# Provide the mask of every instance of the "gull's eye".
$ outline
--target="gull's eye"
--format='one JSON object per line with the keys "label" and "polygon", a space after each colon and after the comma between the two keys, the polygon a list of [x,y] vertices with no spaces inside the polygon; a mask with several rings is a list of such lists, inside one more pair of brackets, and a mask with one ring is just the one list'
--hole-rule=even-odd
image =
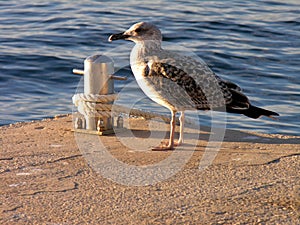
{"label": "gull's eye", "polygon": [[142,29],[140,28],[138,28],[134,31],[138,33],[142,31]]}

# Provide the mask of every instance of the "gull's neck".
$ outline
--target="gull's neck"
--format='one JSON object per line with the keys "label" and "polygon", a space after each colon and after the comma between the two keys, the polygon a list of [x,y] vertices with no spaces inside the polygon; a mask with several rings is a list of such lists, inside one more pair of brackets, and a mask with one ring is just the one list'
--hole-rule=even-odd
{"label": "gull's neck", "polygon": [[145,40],[147,41],[142,41],[136,42],[136,48],[140,50],[138,51],[144,55],[152,55],[162,50],[161,45],[161,41],[155,40]]}
{"label": "gull's neck", "polygon": [[159,54],[162,50],[161,45],[161,41],[154,40],[156,41],[150,40],[146,40],[148,41],[141,41],[137,42],[132,50],[131,55],[131,60],[136,62],[143,62],[148,61],[148,57],[154,56],[158,56]]}

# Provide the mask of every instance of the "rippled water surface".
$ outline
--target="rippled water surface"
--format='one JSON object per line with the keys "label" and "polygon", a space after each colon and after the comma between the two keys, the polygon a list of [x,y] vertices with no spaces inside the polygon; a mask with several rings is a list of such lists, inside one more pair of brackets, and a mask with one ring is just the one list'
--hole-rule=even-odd
{"label": "rippled water surface", "polygon": [[[72,97],[82,77],[71,74],[72,68],[82,68],[84,59],[88,56],[98,53],[114,52],[114,61],[121,69],[118,73],[129,77],[128,81],[115,83],[117,91],[134,80],[128,67],[122,69],[128,62],[128,53],[117,47],[125,44],[130,50],[131,44],[124,42],[108,43],[107,38],[112,33],[123,31],[136,21],[151,21],[161,28],[166,42],[182,46],[201,57],[219,75],[240,85],[255,105],[279,112],[281,116],[278,121],[267,119],[252,120],[238,115],[229,115],[227,127],[246,130],[298,135],[300,123],[299,113],[300,109],[300,1],[266,1],[199,1],[195,0],[175,1],[150,1],[146,3],[139,1],[111,1],[101,2],[89,0],[81,1],[49,1],[35,0],[29,1],[19,0],[17,1],[0,1],[0,93],[0,124],[6,124],[18,121],[25,121],[50,117],[59,114],[72,112]],[[153,107],[157,111],[168,112],[147,99],[139,106],[150,111]],[[128,94],[129,97],[139,96],[141,92],[133,84]]]}

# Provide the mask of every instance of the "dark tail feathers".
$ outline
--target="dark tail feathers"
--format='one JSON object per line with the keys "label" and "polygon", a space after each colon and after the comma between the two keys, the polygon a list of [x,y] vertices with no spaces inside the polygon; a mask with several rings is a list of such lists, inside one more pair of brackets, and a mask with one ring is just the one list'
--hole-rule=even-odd
{"label": "dark tail feathers", "polygon": [[276,118],[272,116],[279,116],[279,114],[275,112],[271,111],[251,105],[247,97],[247,96],[240,92],[240,88],[236,85],[230,82],[226,84],[229,85],[230,89],[229,90],[231,93],[231,100],[232,100],[226,107],[227,112],[234,113],[243,114],[248,117],[255,119],[256,119],[262,116],[266,116],[274,119]]}
{"label": "dark tail feathers", "polygon": [[257,119],[258,118],[261,116],[266,116],[274,119],[273,115],[274,116],[279,116],[279,114],[275,112],[271,111],[265,109],[250,105],[250,107],[246,110],[241,110],[238,112],[236,113],[240,113],[245,115],[251,118]]}

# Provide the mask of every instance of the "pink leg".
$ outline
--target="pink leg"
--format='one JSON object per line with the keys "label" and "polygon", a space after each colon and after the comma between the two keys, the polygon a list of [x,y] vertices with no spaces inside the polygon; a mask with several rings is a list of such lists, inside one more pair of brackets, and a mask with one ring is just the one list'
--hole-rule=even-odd
{"label": "pink leg", "polygon": [[156,147],[151,150],[155,151],[172,150],[174,150],[174,136],[176,124],[176,116],[175,118],[176,111],[171,111],[171,116],[170,129],[170,133],[169,144],[168,142],[167,146],[162,146]]}
{"label": "pink leg", "polygon": [[184,122],[185,118],[184,111],[181,111],[181,114],[179,118],[180,124],[180,130],[179,139],[177,143],[176,144],[176,145],[180,146],[179,145],[183,144],[184,140],[183,135],[184,137]]}

